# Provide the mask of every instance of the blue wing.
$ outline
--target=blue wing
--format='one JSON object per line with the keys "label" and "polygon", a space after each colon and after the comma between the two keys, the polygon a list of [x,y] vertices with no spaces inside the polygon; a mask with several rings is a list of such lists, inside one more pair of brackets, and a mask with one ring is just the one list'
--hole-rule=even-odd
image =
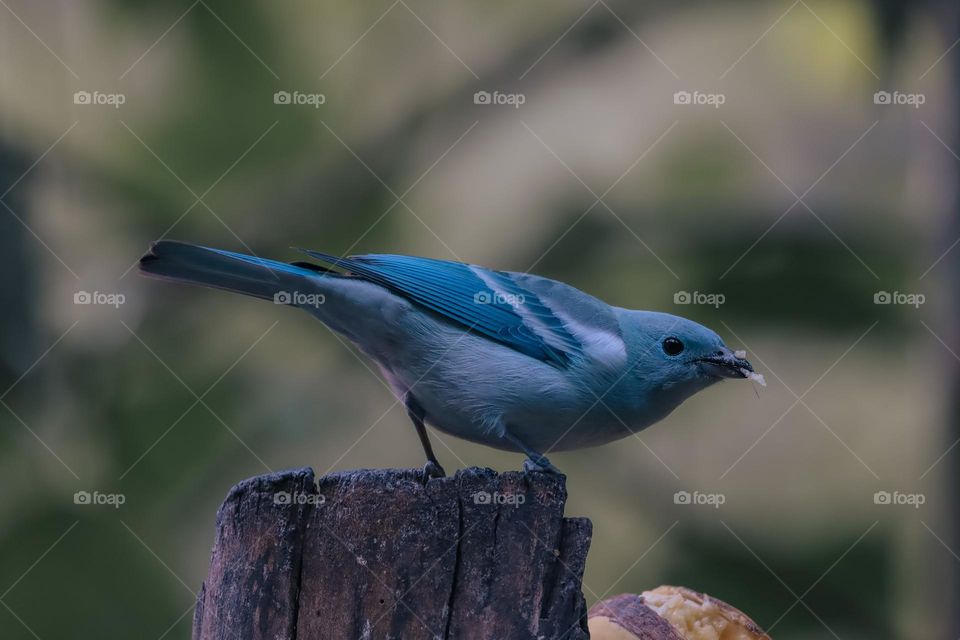
{"label": "blue wing", "polygon": [[583,357],[582,345],[567,329],[562,321],[533,291],[518,284],[511,274],[457,262],[398,255],[374,254],[340,258],[319,252],[303,250],[309,255],[353,275],[384,287],[392,292],[441,315],[476,333],[483,335],[533,358],[559,366],[567,366],[574,357]]}

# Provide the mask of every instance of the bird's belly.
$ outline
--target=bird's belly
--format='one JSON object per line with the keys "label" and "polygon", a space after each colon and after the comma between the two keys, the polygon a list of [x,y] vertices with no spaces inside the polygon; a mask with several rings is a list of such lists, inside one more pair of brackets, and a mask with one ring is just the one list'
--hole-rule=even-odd
{"label": "bird's belly", "polygon": [[424,328],[407,332],[420,338],[381,351],[378,359],[398,397],[410,392],[424,410],[426,422],[441,432],[473,442],[509,451],[520,450],[505,437],[505,429],[528,446],[542,453],[600,445],[626,436],[648,424],[639,424],[637,418],[617,407],[619,419],[609,410],[610,398],[600,404],[596,399],[604,390],[589,393],[583,381],[573,379],[576,373],[551,366],[479,337],[425,321]]}
{"label": "bird's belly", "polygon": [[472,358],[470,363],[457,362],[458,350],[454,349],[441,361],[422,374],[417,367],[394,367],[387,377],[399,396],[408,390],[425,411],[425,421],[440,431],[466,440],[505,450],[520,450],[504,437],[505,427],[529,446],[535,447],[548,440],[550,444],[558,439],[570,427],[572,435],[580,432],[576,421],[590,406],[563,372],[510,351],[496,354],[497,358]]}
{"label": "bird's belly", "polygon": [[[602,445],[630,435],[647,424],[638,425],[635,416],[625,415],[616,416],[604,406],[592,406],[592,402],[577,395],[562,398],[553,393],[540,397],[532,393],[519,402],[513,397],[493,396],[481,399],[469,394],[462,402],[443,402],[432,394],[418,399],[427,411],[426,421],[440,431],[469,441],[508,451],[521,450],[504,437],[502,429],[508,429],[513,436],[538,452],[561,451]],[[459,393],[448,384],[443,393],[457,397]]]}
{"label": "bird's belly", "polygon": [[535,449],[543,453],[554,451],[563,451],[598,446],[626,437],[647,425],[637,426],[634,416],[626,415],[618,417],[602,406],[588,406],[572,411],[560,411],[553,415],[529,416],[514,420],[511,424],[512,432]]}

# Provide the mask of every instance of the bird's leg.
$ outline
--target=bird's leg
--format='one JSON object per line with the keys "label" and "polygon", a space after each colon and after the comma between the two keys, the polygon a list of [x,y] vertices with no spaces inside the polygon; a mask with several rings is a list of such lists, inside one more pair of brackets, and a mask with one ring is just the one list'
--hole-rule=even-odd
{"label": "bird's leg", "polygon": [[423,419],[425,413],[423,409],[409,391],[404,397],[404,404],[408,415],[415,427],[427,460],[423,468],[424,476],[437,478],[446,476],[446,474],[436,457],[433,451],[426,429]]}
{"label": "bird's leg", "polygon": [[558,468],[551,463],[547,457],[527,445],[507,430],[504,428],[504,435],[507,440],[526,454],[528,458],[524,461],[523,468],[524,472],[538,472],[549,473],[559,475],[564,475]]}

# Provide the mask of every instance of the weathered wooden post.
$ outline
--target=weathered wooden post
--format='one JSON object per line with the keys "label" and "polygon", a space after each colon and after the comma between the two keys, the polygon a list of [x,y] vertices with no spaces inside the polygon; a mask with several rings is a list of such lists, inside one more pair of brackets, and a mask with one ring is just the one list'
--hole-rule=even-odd
{"label": "weathered wooden post", "polygon": [[577,640],[589,638],[581,581],[591,535],[591,523],[585,518],[564,518],[565,480],[554,475],[470,468],[449,477],[425,480],[420,470],[358,470],[327,475],[315,481],[311,468],[282,472],[245,480],[232,489],[218,512],[216,538],[208,574],[198,598],[193,634],[195,640],[236,638],[277,639],[511,639]]}

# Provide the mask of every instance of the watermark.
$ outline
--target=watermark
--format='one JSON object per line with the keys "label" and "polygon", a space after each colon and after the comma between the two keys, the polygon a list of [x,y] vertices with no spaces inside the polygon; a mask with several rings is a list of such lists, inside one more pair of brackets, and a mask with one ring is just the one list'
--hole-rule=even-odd
{"label": "watermark", "polygon": [[677,105],[701,105],[712,106],[717,109],[726,102],[725,94],[719,93],[706,93],[698,91],[689,92],[681,90],[673,93],[673,102]]}
{"label": "watermark", "polygon": [[926,501],[925,494],[919,493],[903,493],[899,491],[887,492],[889,491],[877,491],[874,495],[873,500],[875,505],[886,505],[911,506],[918,510]]}
{"label": "watermark", "polygon": [[117,109],[126,102],[126,96],[122,93],[108,93],[97,91],[90,92],[90,91],[81,90],[73,93],[73,102],[77,105],[91,105],[112,106]]}
{"label": "watermark", "polygon": [[321,293],[306,293],[298,291],[280,291],[274,294],[274,304],[289,305],[303,307],[307,306],[318,307],[325,303],[325,295]]}
{"label": "watermark", "polygon": [[481,105],[510,105],[517,109],[526,102],[525,94],[519,93],[503,93],[499,91],[490,92],[481,90],[474,93],[474,104]]}
{"label": "watermark", "polygon": [[679,491],[674,494],[673,499],[674,503],[680,505],[701,505],[712,506],[717,509],[726,502],[725,494],[719,493],[703,493],[699,491],[690,492],[686,491]]}
{"label": "watermark", "polygon": [[692,292],[684,291],[679,291],[674,293],[673,299],[675,304],[682,305],[688,305],[692,304],[713,306],[718,308],[725,303],[725,295],[721,293],[707,293],[696,291]]}
{"label": "watermark", "polygon": [[312,106],[317,109],[326,102],[325,94],[319,93],[306,93],[295,90],[291,92],[281,90],[274,93],[273,98],[274,104],[281,105],[307,105]]}
{"label": "watermark", "polygon": [[276,505],[321,505],[325,503],[326,499],[324,495],[316,493],[292,492],[275,492],[273,502]]}
{"label": "watermark", "polygon": [[111,506],[117,509],[126,502],[126,498],[124,494],[120,493],[103,493],[99,491],[88,491],[82,490],[74,493],[73,497],[73,501],[75,505]]}
{"label": "watermark", "polygon": [[479,491],[472,494],[474,504],[481,505],[501,505],[518,506],[525,503],[525,495],[521,493],[508,493]]}
{"label": "watermark", "polygon": [[874,304],[879,305],[908,305],[916,308],[925,303],[925,295],[921,293],[907,293],[896,291],[891,292],[885,291],[879,291],[874,293]]}
{"label": "watermark", "polygon": [[924,93],[906,93],[898,91],[889,92],[880,90],[874,93],[873,100],[874,104],[881,105],[903,105],[912,106],[917,109],[927,101]]}
{"label": "watermark", "polygon": [[522,294],[515,294],[485,290],[486,291],[480,291],[474,294],[474,302],[477,304],[506,304],[514,307],[523,305],[526,297]]}
{"label": "watermark", "polygon": [[116,308],[125,303],[125,295],[121,293],[111,293],[96,291],[92,292],[82,291],[77,291],[72,298],[75,305],[99,305],[112,306]]}

